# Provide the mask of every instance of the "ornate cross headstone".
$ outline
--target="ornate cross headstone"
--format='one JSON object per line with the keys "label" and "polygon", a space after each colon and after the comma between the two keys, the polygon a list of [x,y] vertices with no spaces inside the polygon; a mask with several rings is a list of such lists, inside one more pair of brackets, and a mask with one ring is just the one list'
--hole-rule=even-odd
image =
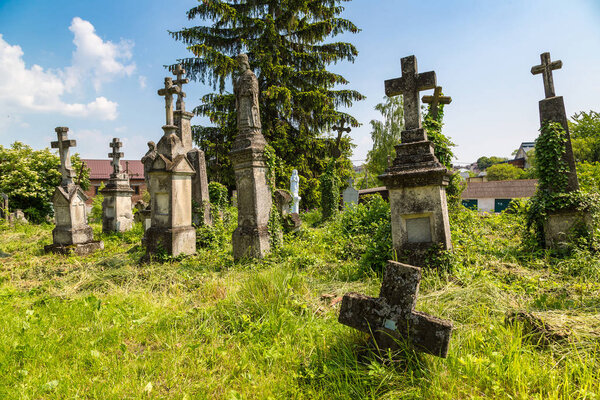
{"label": "ornate cross headstone", "polygon": [[171,77],[166,77],[164,81],[164,88],[159,90],[158,94],[165,97],[166,121],[166,126],[172,126],[174,122],[173,121],[173,94],[178,94],[182,91],[179,86],[174,86]]}
{"label": "ornate cross headstone", "polygon": [[348,293],[343,298],[338,321],[343,324],[367,333],[372,333],[377,344],[380,349],[390,349],[394,350],[398,348],[398,342],[408,342],[418,350],[441,357],[446,358],[452,329],[452,321],[443,320],[415,310],[416,301],[421,278],[421,269],[416,267],[392,261],[389,261],[385,271],[379,297],[375,298],[356,293]]}
{"label": "ornate cross headstone", "polygon": [[342,121],[340,125],[341,126],[333,126],[331,129],[337,132],[336,145],[336,146],[333,153],[334,158],[339,158],[341,155],[341,140],[344,132],[345,133],[350,133],[352,129],[350,128],[352,127],[344,127],[346,121]]}
{"label": "ornate cross headstone", "polygon": [[542,74],[544,83],[545,95],[546,99],[556,96],[555,91],[553,79],[553,75],[552,71],[562,68],[562,60],[551,62],[550,52],[545,52],[540,55],[541,61],[541,65],[535,66],[531,68],[531,72],[533,75]]}
{"label": "ornate cross headstone", "polygon": [[447,105],[451,103],[452,98],[448,96],[442,96],[442,86],[437,86],[434,91],[433,97],[432,95],[423,96],[422,101],[426,104],[430,104],[431,108],[431,115],[435,121],[437,120],[439,108],[439,104]]}
{"label": "ornate cross headstone", "polygon": [[68,127],[56,127],[55,131],[59,140],[51,142],[51,147],[59,150],[59,155],[61,163],[60,170],[62,177],[61,185],[66,186],[73,183],[74,172],[71,164],[70,147],[76,147],[76,140],[72,140],[68,139]]}
{"label": "ornate cross headstone", "polygon": [[183,90],[183,85],[189,83],[189,79],[184,78],[186,71],[181,64],[177,64],[172,73],[178,78],[172,83],[176,85],[180,88],[179,89],[177,102],[176,104],[177,110],[185,111],[185,104],[183,100],[186,96],[185,92]]}
{"label": "ornate cross headstone", "polygon": [[[410,56],[401,59],[402,77],[385,81],[385,94],[389,97],[403,95],[405,127],[406,130],[420,129],[422,126],[419,93],[420,91],[432,89],[436,87],[436,75],[433,71],[422,73],[418,73],[416,56]],[[420,138],[418,140],[426,140]]]}
{"label": "ornate cross headstone", "polygon": [[116,175],[122,173],[122,168],[120,163],[120,159],[125,155],[119,151],[122,146],[122,142],[117,138],[113,138],[112,142],[110,144],[111,149],[112,147],[112,152],[108,154],[108,157],[112,158],[111,164],[113,167],[113,174]]}

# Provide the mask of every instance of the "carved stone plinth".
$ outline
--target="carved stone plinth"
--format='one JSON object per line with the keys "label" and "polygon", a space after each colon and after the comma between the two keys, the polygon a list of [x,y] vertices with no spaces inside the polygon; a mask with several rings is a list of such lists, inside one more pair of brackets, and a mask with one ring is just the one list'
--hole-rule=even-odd
{"label": "carved stone plinth", "polygon": [[134,191],[130,187],[128,178],[116,179],[111,178],[106,186],[100,191],[104,197],[102,205],[103,213],[102,222],[103,232],[123,232],[131,230],[133,225],[133,214],[132,210],[131,197]]}

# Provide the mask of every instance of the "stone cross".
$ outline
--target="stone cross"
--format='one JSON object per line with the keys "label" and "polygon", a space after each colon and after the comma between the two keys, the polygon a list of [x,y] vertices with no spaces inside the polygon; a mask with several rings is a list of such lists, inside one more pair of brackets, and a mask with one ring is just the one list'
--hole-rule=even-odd
{"label": "stone cross", "polygon": [[165,96],[166,121],[166,125],[169,126],[173,125],[173,95],[175,94],[179,95],[182,90],[178,86],[174,86],[171,78],[166,76],[165,81],[165,87],[157,92],[159,96]]}
{"label": "stone cross", "polygon": [[531,72],[533,75],[542,74],[544,83],[545,97],[548,98],[555,97],[555,91],[552,71],[562,68],[562,60],[551,62],[550,52],[545,52],[540,55],[541,61],[541,65],[535,66],[531,68]]}
{"label": "stone cross", "polygon": [[398,343],[407,342],[417,349],[424,352],[446,358],[452,329],[452,321],[442,320],[421,312],[414,310],[421,277],[421,269],[416,267],[389,260],[384,275],[379,297],[375,298],[356,293],[348,293],[343,298],[338,321],[343,324],[367,333],[372,333],[377,344],[380,349],[398,349]]}
{"label": "stone cross", "polygon": [[451,103],[452,98],[448,96],[442,96],[442,86],[437,86],[434,91],[433,96],[427,95],[428,96],[423,96],[422,101],[426,104],[430,104],[431,108],[431,115],[435,121],[437,120],[439,108],[439,104],[443,104],[446,105]]}
{"label": "stone cross", "polygon": [[342,136],[344,132],[346,133],[350,133],[351,131],[351,127],[344,127],[346,121],[342,121],[341,126],[334,126],[330,129],[337,131],[338,134],[336,140],[336,147],[334,151],[334,158],[339,158],[341,155],[341,150],[340,148]]}
{"label": "stone cross", "polygon": [[183,90],[183,84],[189,84],[189,79],[183,77],[186,73],[186,71],[181,64],[177,64],[175,68],[172,73],[178,78],[172,83],[178,86],[180,90],[178,94],[178,98],[176,104],[176,109],[178,110],[185,111],[185,104],[183,100],[186,96],[185,92]]}
{"label": "stone cross", "polygon": [[406,130],[418,129],[422,127],[419,94],[420,91],[432,89],[436,87],[436,75],[434,71],[422,73],[418,73],[416,56],[412,55],[401,59],[402,77],[385,81],[385,94],[389,97],[403,95],[405,126]]}
{"label": "stone cross", "polygon": [[120,159],[125,155],[119,151],[122,146],[122,142],[117,138],[113,138],[112,143],[111,141],[110,146],[113,150],[107,156],[112,158],[111,164],[113,167],[113,172],[115,175],[122,173],[122,168],[120,164]]}
{"label": "stone cross", "polygon": [[66,186],[73,183],[74,174],[71,163],[70,151],[69,148],[76,146],[76,140],[68,140],[68,127],[58,127],[54,129],[57,134],[58,140],[51,142],[51,147],[59,150],[59,155],[61,163],[60,171],[62,176],[61,186]]}

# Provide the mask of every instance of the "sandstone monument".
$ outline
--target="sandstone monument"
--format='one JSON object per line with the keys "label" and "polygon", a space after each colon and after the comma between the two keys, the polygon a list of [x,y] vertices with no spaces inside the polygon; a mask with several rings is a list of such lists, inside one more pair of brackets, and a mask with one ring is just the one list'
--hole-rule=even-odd
{"label": "sandstone monument", "polygon": [[234,259],[238,260],[244,258],[261,258],[270,251],[270,242],[268,225],[272,202],[271,189],[267,180],[267,166],[265,161],[264,150],[267,143],[262,134],[258,99],[259,91],[257,78],[250,68],[247,54],[239,54],[238,59],[240,75],[234,83],[234,90],[236,98],[237,122],[238,134],[233,144],[230,155],[234,169],[238,196],[238,226],[234,232],[232,238]]}
{"label": "sandstone monument", "polygon": [[124,232],[132,229],[133,223],[132,203],[131,198],[134,191],[130,186],[129,175],[123,169],[120,163],[123,154],[120,150],[122,143],[118,138],[114,138],[110,144],[113,151],[107,155],[112,158],[111,164],[113,168],[113,171],[106,186],[101,191],[104,198],[102,205],[102,222],[103,232]]}
{"label": "sandstone monument", "polygon": [[165,97],[166,125],[162,127],[164,134],[156,146],[153,142],[149,142],[150,149],[142,160],[148,175],[148,188],[151,198],[151,226],[146,232],[144,240],[147,250],[147,257],[162,252],[172,256],[195,254],[196,248],[196,232],[192,225],[192,178],[197,174],[187,157],[187,151],[181,139],[177,134],[177,127],[174,123],[173,116],[173,95],[180,93],[181,89],[173,83],[171,78],[165,78],[165,87],[159,90],[158,94]]}
{"label": "sandstone monument", "polygon": [[402,77],[385,81],[385,92],[387,96],[403,95],[405,130],[401,132],[402,143],[396,146],[396,157],[392,164],[380,178],[385,184],[389,192],[391,215],[393,246],[401,259],[406,260],[415,265],[424,267],[424,258],[428,249],[435,247],[444,250],[451,248],[451,241],[445,187],[449,183],[450,172],[442,165],[434,154],[433,144],[427,140],[427,134],[422,127],[419,91],[436,88],[436,72],[418,73],[416,56],[409,56],[401,59]]}
{"label": "sandstone monument", "polygon": [[73,182],[74,172],[71,165],[70,148],[76,146],[76,140],[68,140],[68,127],[57,127],[55,130],[57,134],[58,140],[51,143],[52,147],[59,150],[60,161],[61,183],[56,189],[52,198],[56,224],[53,234],[53,244],[45,246],[45,251],[63,254],[74,253],[78,255],[85,255],[104,247],[103,242],[93,240],[93,231],[87,222],[86,202],[88,198],[81,188]]}
{"label": "sandstone monument", "polygon": [[379,349],[385,349],[398,350],[398,342],[408,342],[418,350],[441,357],[446,358],[452,329],[452,322],[434,317],[422,312],[415,311],[415,307],[421,278],[421,269],[416,267],[392,261],[389,261],[385,271],[379,297],[375,298],[356,293],[348,293],[343,297],[338,322],[367,333],[372,333]]}

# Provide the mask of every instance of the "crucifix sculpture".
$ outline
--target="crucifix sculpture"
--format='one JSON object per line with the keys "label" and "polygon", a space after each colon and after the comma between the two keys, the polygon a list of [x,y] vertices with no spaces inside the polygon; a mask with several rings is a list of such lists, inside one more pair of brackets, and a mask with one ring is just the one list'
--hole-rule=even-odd
{"label": "crucifix sculpture", "polygon": [[186,71],[181,64],[177,64],[172,72],[174,76],[175,75],[177,79],[172,83],[179,87],[179,92],[177,93],[178,97],[176,104],[176,109],[178,110],[185,111],[185,104],[183,99],[187,96],[183,90],[183,84],[188,84],[190,79],[184,78]]}
{"label": "crucifix sculpture", "polygon": [[173,95],[175,94],[179,95],[181,91],[180,86],[174,86],[171,78],[166,76],[165,81],[165,88],[158,90],[158,96],[165,96],[166,121],[166,126],[172,126],[174,122],[173,121]]}
{"label": "crucifix sculpture", "polygon": [[544,83],[545,94],[546,98],[556,97],[553,79],[553,75],[552,71],[562,68],[562,60],[551,62],[550,52],[545,52],[540,55],[541,61],[541,65],[535,66],[531,68],[531,72],[533,75],[542,74]]}
{"label": "crucifix sculpture", "polygon": [[405,122],[405,130],[422,129],[419,93],[420,91],[432,89],[436,87],[436,75],[434,71],[422,73],[418,73],[416,56],[412,55],[401,59],[402,77],[385,81],[385,94],[389,97],[403,95],[404,114]]}
{"label": "crucifix sculpture", "polygon": [[388,261],[385,271],[379,297],[375,298],[356,293],[348,293],[343,298],[338,321],[343,324],[367,333],[371,333],[380,349],[390,349],[394,350],[398,348],[398,342],[407,342],[420,351],[446,358],[452,329],[452,322],[440,319],[418,311],[414,310],[421,278],[421,269],[416,267],[392,261]]}
{"label": "crucifix sculpture", "polygon": [[125,155],[119,151],[122,146],[122,142],[117,138],[113,138],[112,142],[110,144],[111,149],[112,147],[112,152],[107,155],[112,158],[111,164],[113,167],[113,174],[116,175],[122,173],[122,168],[120,164],[120,159]]}
{"label": "crucifix sculpture", "polygon": [[69,148],[76,146],[76,140],[68,140],[68,127],[58,127],[54,129],[57,134],[58,140],[51,142],[51,147],[59,150],[59,155],[61,163],[60,171],[62,176],[61,186],[65,186],[73,184],[73,180],[74,174],[71,163],[70,151]]}
{"label": "crucifix sculpture", "polygon": [[451,103],[452,98],[448,96],[442,96],[442,86],[437,86],[434,91],[433,96],[427,95],[422,98],[423,103],[430,104],[431,110],[431,115],[435,121],[437,120],[439,108],[439,104],[447,105]]}
{"label": "crucifix sculpture", "polygon": [[346,121],[342,121],[339,127],[334,125],[331,129],[338,132],[336,133],[338,133],[336,140],[336,147],[334,150],[333,154],[334,158],[339,158],[341,155],[341,140],[344,132],[346,133],[350,133],[351,131],[351,127],[344,127]]}

